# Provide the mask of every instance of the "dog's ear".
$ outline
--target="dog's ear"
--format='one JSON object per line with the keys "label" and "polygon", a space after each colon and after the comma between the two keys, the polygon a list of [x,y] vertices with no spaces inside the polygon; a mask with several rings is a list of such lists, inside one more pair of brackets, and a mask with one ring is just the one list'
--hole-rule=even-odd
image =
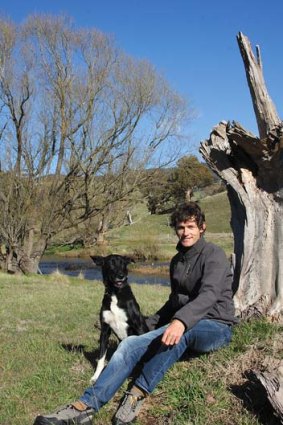
{"label": "dog's ear", "polygon": [[124,256],[124,260],[125,259],[127,264],[131,263],[135,263],[135,260],[133,258],[126,256]]}
{"label": "dog's ear", "polygon": [[96,265],[101,266],[103,265],[104,261],[104,257],[102,256],[90,256],[90,257]]}

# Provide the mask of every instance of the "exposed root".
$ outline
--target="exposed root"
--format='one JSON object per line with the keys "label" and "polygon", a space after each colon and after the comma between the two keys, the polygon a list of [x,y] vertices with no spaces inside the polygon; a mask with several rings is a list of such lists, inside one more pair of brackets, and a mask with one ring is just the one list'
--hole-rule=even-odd
{"label": "exposed root", "polygon": [[276,322],[281,323],[283,324],[283,301],[279,298],[277,297],[275,301],[271,306],[267,314],[268,318],[270,318],[272,322]]}
{"label": "exposed root", "polygon": [[257,302],[243,310],[238,312],[238,316],[241,320],[246,321],[253,319],[257,319],[265,317],[269,322],[278,323],[283,324],[283,306],[281,302],[277,299],[272,305],[268,304],[265,296],[262,296]]}

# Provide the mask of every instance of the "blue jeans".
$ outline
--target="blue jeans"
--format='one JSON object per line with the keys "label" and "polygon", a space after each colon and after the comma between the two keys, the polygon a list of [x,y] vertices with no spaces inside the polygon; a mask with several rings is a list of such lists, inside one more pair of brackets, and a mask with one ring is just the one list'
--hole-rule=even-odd
{"label": "blue jeans", "polygon": [[136,377],[133,383],[144,390],[147,393],[151,393],[159,382],[161,381],[166,371],[177,361],[178,361],[187,349],[200,353],[207,353],[226,345],[230,342],[232,332],[230,326],[213,320],[203,319],[198,322],[195,326],[184,333],[178,344],[171,346],[166,346],[160,342],[167,325],[139,336],[132,336],[128,337],[121,342],[106,367],[101,374],[95,384],[86,389],[80,400],[97,411],[111,399],[124,382],[131,374],[135,370]]}

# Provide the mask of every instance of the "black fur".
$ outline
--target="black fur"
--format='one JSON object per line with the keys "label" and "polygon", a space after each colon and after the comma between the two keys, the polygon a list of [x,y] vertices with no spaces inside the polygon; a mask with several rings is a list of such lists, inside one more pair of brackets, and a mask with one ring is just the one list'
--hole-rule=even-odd
{"label": "black fur", "polygon": [[94,263],[102,268],[102,274],[105,287],[105,291],[100,312],[101,331],[100,338],[100,345],[98,363],[96,372],[92,379],[94,383],[101,372],[105,357],[111,332],[114,332],[120,340],[130,335],[139,335],[149,331],[145,321],[145,317],[141,313],[140,308],[128,283],[128,271],[127,267],[129,263],[134,261],[131,258],[119,255],[110,255],[105,257],[99,256],[91,256]]}

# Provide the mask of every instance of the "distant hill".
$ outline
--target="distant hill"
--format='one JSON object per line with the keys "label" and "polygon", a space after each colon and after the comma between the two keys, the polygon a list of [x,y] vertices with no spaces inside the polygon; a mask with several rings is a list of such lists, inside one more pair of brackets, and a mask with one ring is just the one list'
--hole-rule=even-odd
{"label": "distant hill", "polygon": [[[64,255],[76,257],[77,256],[88,256],[95,253],[100,254],[116,253],[130,255],[134,255],[137,259],[146,260],[168,260],[176,253],[175,249],[177,240],[174,232],[169,225],[169,220],[170,214],[149,214],[146,203],[139,202],[131,208],[132,224],[119,227],[114,227],[109,230],[106,235],[107,244],[100,246],[96,246],[86,249],[81,248],[77,249],[66,246],[59,248],[55,245],[49,249],[49,253],[56,254],[61,250]],[[214,195],[202,198],[199,202],[205,214],[207,225],[206,239],[215,243],[222,247],[229,256],[233,250],[233,238],[230,226],[230,205],[225,191]]]}

